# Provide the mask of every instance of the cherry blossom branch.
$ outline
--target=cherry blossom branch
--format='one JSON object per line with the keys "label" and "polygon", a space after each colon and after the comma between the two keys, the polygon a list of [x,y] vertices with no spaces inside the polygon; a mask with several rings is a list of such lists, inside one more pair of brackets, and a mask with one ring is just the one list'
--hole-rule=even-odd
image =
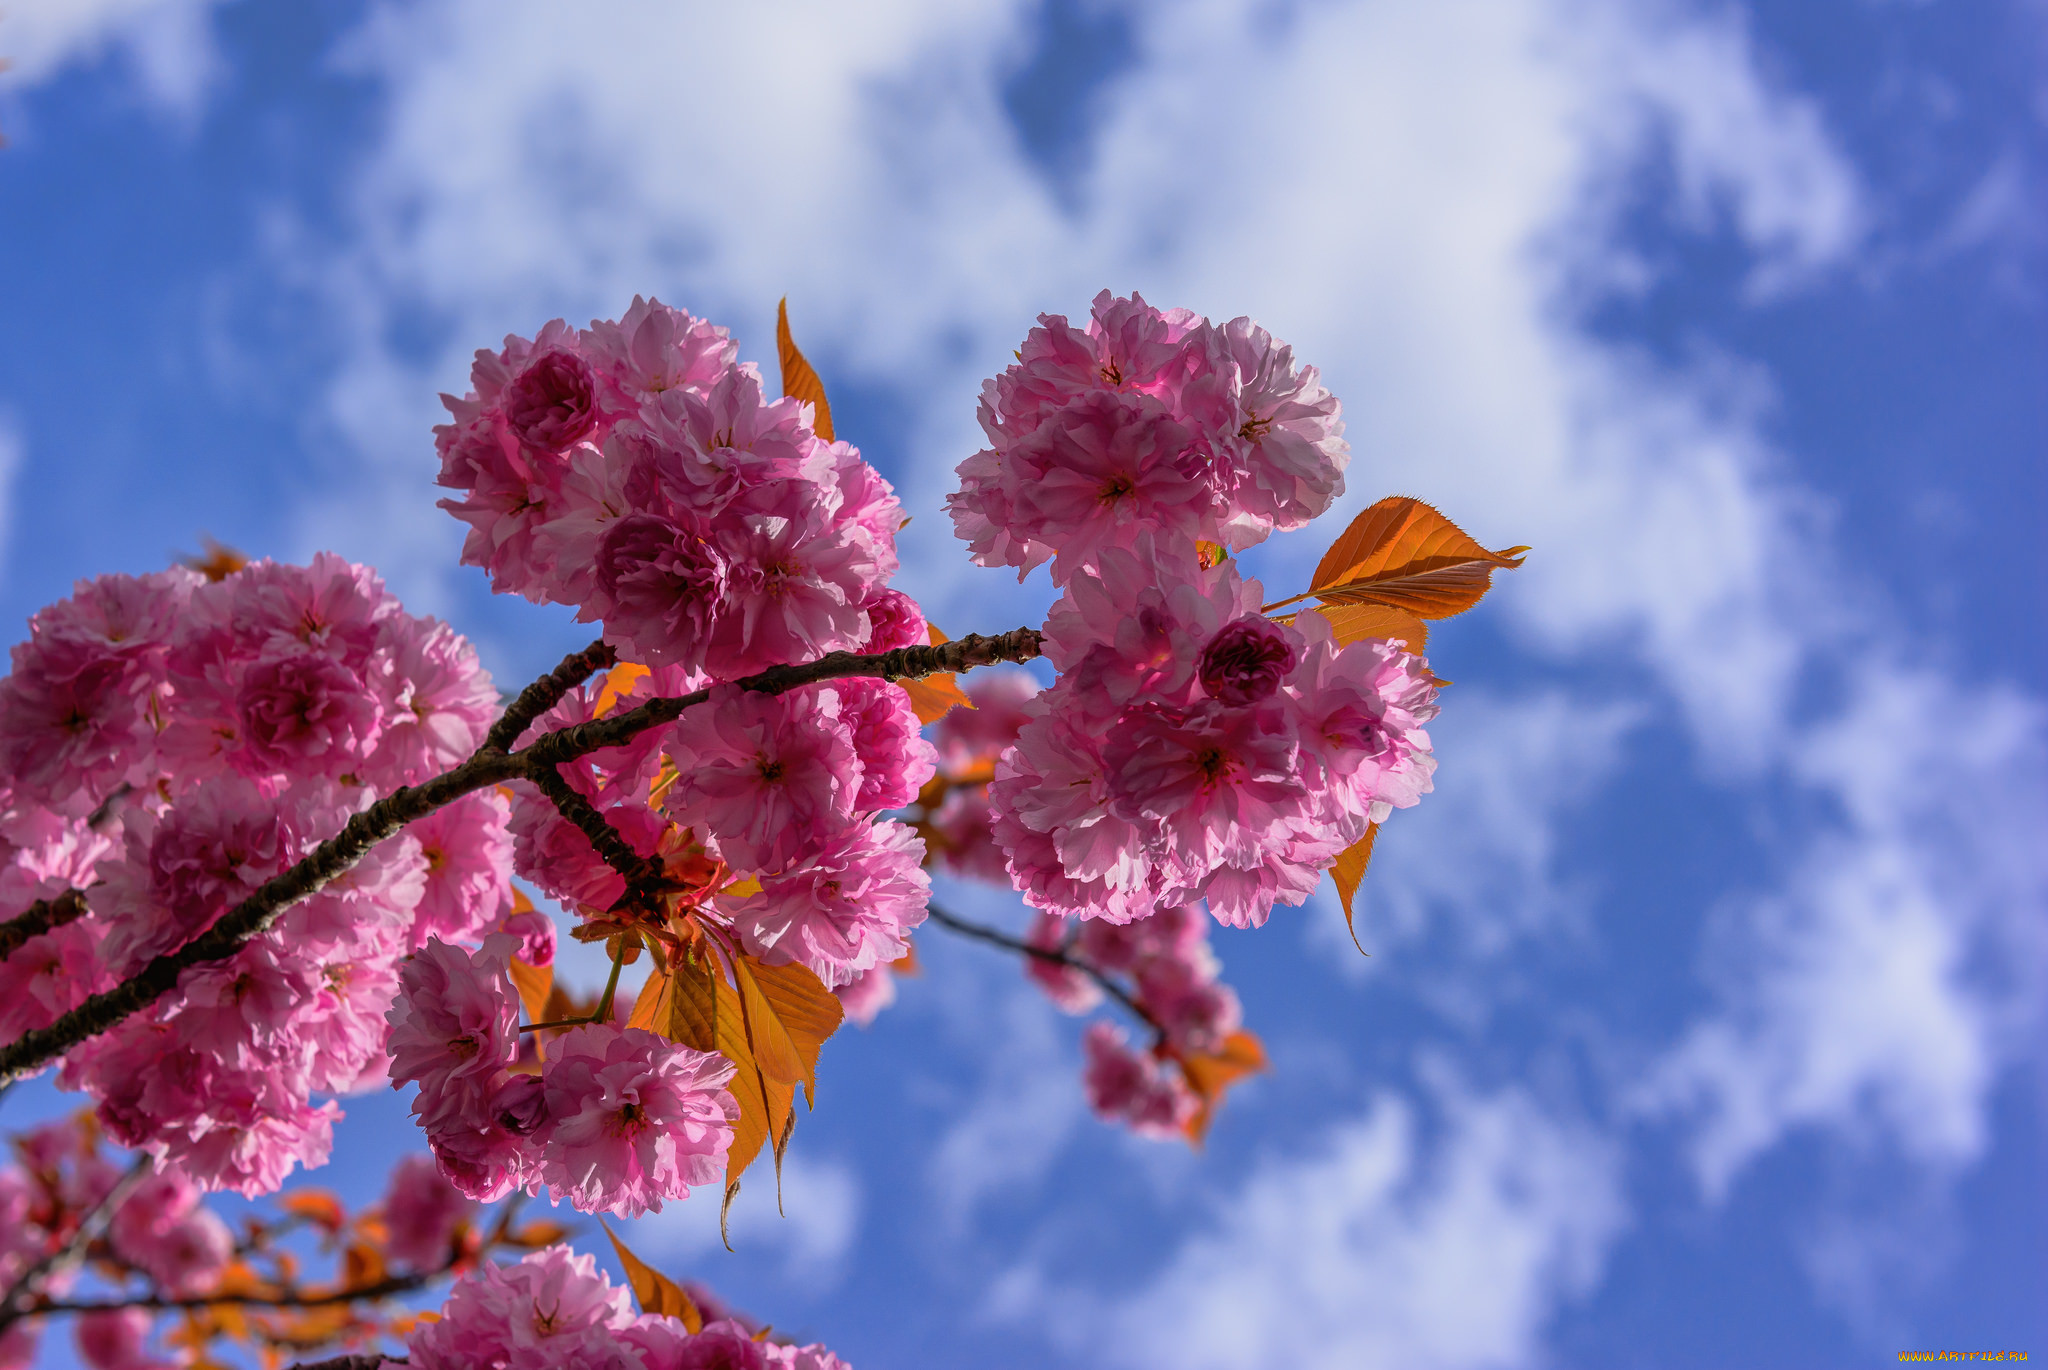
{"label": "cherry blossom branch", "polygon": [[52,1301],[24,1309],[18,1316],[38,1316],[136,1309],[151,1311],[182,1310],[223,1306],[279,1308],[310,1308],[386,1298],[420,1289],[447,1274],[453,1267],[454,1261],[432,1270],[389,1276],[366,1286],[318,1293],[287,1291],[272,1295],[256,1294],[201,1295],[182,1297],[143,1296],[97,1300]]}
{"label": "cherry blossom branch", "polygon": [[932,921],[955,933],[1035,959],[1069,968],[1086,976],[1109,996],[1163,1038],[1166,1031],[1151,1012],[1141,1005],[1135,997],[1112,977],[1091,962],[1066,950],[1040,947],[994,928],[964,920],[936,906],[927,904],[927,913]]}
{"label": "cherry blossom branch", "polygon": [[0,924],[0,961],[4,961],[30,939],[77,920],[87,912],[85,893],[82,889],[71,889],[49,900],[38,900],[22,913]]}
{"label": "cherry blossom branch", "polygon": [[78,1261],[111,1218],[114,1211],[152,1169],[148,1157],[139,1157],[130,1167],[80,1219],[75,1229],[58,1247],[27,1267],[0,1298],[0,1332],[23,1318],[41,1313],[41,1308],[21,1306],[25,1298],[38,1292],[49,1279]]}
{"label": "cherry blossom branch", "polygon": [[408,1365],[409,1361],[405,1356],[387,1357],[374,1353],[360,1353],[345,1355],[318,1362],[296,1362],[286,1370],[379,1370],[383,1367]]}
{"label": "cherry blossom branch", "polygon": [[525,687],[490,729],[483,745],[483,750],[509,752],[533,720],[552,707],[570,690],[576,688],[596,672],[616,664],[616,652],[600,639],[581,650],[566,656],[553,671]]}
{"label": "cherry blossom branch", "polygon": [[530,780],[566,819],[582,831],[600,857],[626,881],[626,888],[613,907],[635,903],[656,892],[666,880],[665,869],[657,862],[638,855],[605,815],[589,799],[571,786],[555,766],[541,765],[533,766]]}
{"label": "cherry blossom branch", "polygon": [[[711,698],[709,689],[678,697],[655,698],[634,709],[546,734],[524,749],[508,753],[487,742],[468,761],[420,785],[402,787],[354,815],[338,833],[223,915],[205,932],[181,948],[158,957],[123,983],[93,996],[46,1027],[30,1031],[0,1049],[0,1085],[34,1071],[173,990],[185,969],[229,958],[251,939],[269,929],[284,912],[353,867],[367,852],[415,820],[474,791],[535,774],[600,749],[619,745]],[[857,676],[897,679],[958,672],[995,662],[1028,660],[1040,655],[1040,634],[1021,627],[991,638],[973,634],[942,644],[907,647],[874,654],[834,652],[807,664],[776,667],[733,683],[733,688],[773,695],[821,681]],[[573,665],[568,662],[520,695],[515,710],[539,698]],[[594,648],[580,655],[596,670]]]}

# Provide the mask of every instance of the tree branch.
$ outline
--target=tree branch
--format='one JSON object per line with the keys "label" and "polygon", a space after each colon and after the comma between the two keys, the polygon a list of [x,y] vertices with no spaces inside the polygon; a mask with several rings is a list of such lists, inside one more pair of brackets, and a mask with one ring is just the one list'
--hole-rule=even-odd
{"label": "tree branch", "polygon": [[296,1362],[286,1370],[379,1370],[386,1366],[400,1366],[410,1364],[405,1356],[385,1357],[375,1353],[345,1355],[318,1362]]}
{"label": "tree branch", "polygon": [[1060,965],[1084,974],[1108,995],[1162,1038],[1166,1035],[1163,1025],[1123,986],[1093,963],[1066,950],[1040,947],[996,929],[962,919],[934,905],[927,904],[927,912],[932,921],[958,934],[1038,960]]}
{"label": "tree branch", "polygon": [[615,651],[600,639],[578,652],[569,654],[553,671],[529,684],[512,702],[488,732],[482,749],[487,751],[510,752],[532,721],[552,707],[570,690],[581,684],[597,671],[611,667],[617,660]]}
{"label": "tree branch", "polygon": [[[229,958],[251,939],[269,929],[287,909],[318,891],[407,824],[473,791],[535,774],[605,747],[617,746],[707,700],[712,691],[702,689],[686,696],[654,699],[630,711],[555,731],[517,752],[496,751],[488,740],[470,760],[420,785],[401,788],[353,816],[338,833],[223,915],[204,933],[181,948],[157,957],[129,980],[93,996],[46,1027],[30,1031],[0,1049],[0,1084],[22,1077],[171,991],[186,968]],[[1000,661],[1025,661],[1040,655],[1040,634],[1021,627],[993,638],[973,634],[941,645],[908,647],[878,654],[832,653],[811,663],[776,667],[733,683],[739,689],[776,695],[812,683],[858,675],[892,679],[958,672]],[[547,693],[538,681],[515,701],[514,709]],[[552,682],[574,668],[567,661],[544,681]],[[594,663],[593,648],[581,655]]]}
{"label": "tree branch", "polygon": [[453,1263],[429,1271],[393,1276],[359,1287],[315,1294],[298,1291],[282,1292],[274,1295],[238,1294],[180,1297],[144,1296],[99,1300],[49,1301],[24,1310],[19,1316],[37,1316],[135,1309],[161,1311],[226,1306],[281,1308],[310,1308],[386,1298],[419,1289],[449,1273]]}
{"label": "tree branch", "polygon": [[79,1259],[104,1228],[115,1210],[152,1169],[147,1157],[139,1157],[93,1206],[83,1214],[70,1236],[54,1250],[27,1267],[0,1298],[0,1331],[25,1317],[37,1314],[42,1309],[21,1307],[24,1298],[39,1291],[38,1286]]}
{"label": "tree branch", "polygon": [[666,879],[665,869],[659,862],[640,856],[605,816],[587,797],[573,788],[554,765],[534,765],[528,778],[569,822],[582,831],[600,857],[627,882],[619,903],[629,903],[655,892]]}
{"label": "tree branch", "polygon": [[85,890],[73,888],[49,900],[36,901],[20,914],[0,924],[0,961],[4,961],[30,939],[77,920],[87,912]]}

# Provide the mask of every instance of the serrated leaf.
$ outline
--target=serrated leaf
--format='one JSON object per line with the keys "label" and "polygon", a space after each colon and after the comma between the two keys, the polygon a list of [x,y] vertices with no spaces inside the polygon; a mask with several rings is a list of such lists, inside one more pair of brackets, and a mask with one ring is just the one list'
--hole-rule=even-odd
{"label": "serrated leaf", "polygon": [[1363,837],[1338,855],[1331,869],[1334,882],[1340,894],[1347,926],[1355,945],[1363,955],[1367,955],[1358,941],[1353,922],[1353,910],[1354,898],[1368,867],[1376,840],[1379,824],[1371,824]]}
{"label": "serrated leaf", "polygon": [[[936,721],[955,707],[974,708],[973,702],[958,685],[956,676],[951,673],[939,673],[920,678],[900,680],[896,682],[906,693],[920,722],[928,724]],[[941,645],[949,640],[943,632],[928,623],[927,636],[931,645]]]}
{"label": "serrated leaf", "polygon": [[[793,1108],[795,1086],[769,1078],[755,1059],[739,993],[724,975],[713,972],[711,982],[715,992],[715,1038],[717,1051],[735,1064],[735,1072],[729,1087],[740,1109],[728,1155],[726,1211],[738,1190],[738,1180],[771,1137],[779,1136]],[[726,1212],[721,1213],[721,1231],[725,1230]]]}
{"label": "serrated leaf", "polygon": [[773,967],[744,955],[738,964],[771,1012],[772,1030],[780,1033],[794,1054],[797,1073],[788,1076],[764,1057],[760,1061],[774,1078],[804,1084],[807,1104],[814,1106],[817,1062],[823,1042],[835,1033],[844,1020],[844,1006],[811,970],[797,962]]}
{"label": "serrated leaf", "polygon": [[1200,1106],[1183,1129],[1191,1142],[1200,1143],[1213,1120],[1215,1109],[1228,1089],[1248,1075],[1266,1070],[1268,1061],[1260,1039],[1250,1032],[1241,1030],[1229,1035],[1215,1053],[1186,1053],[1178,1057],[1184,1078],[1200,1101]]}
{"label": "serrated leaf", "polygon": [[734,971],[748,1038],[755,1062],[770,1079],[793,1085],[806,1080],[805,1064],[787,1026],[782,1021],[764,993],[756,973],[759,963],[744,952],[734,959]]}
{"label": "serrated leaf", "polygon": [[778,305],[777,344],[784,395],[809,403],[814,407],[811,429],[820,439],[829,442],[835,439],[830,410],[823,385],[815,371],[794,342],[788,322],[787,300],[785,296]]}
{"label": "serrated leaf", "polygon": [[600,1222],[613,1246],[642,1313],[676,1318],[682,1321],[687,1331],[694,1335],[702,1331],[703,1317],[695,1302],[681,1286],[637,1257],[601,1218]]}
{"label": "serrated leaf", "polygon": [[1473,607],[1488,589],[1493,570],[1520,566],[1526,546],[1489,552],[1426,502],[1398,496],[1382,500],[1361,513],[1328,550],[1315,571],[1309,592],[1268,607],[1268,611],[1312,597],[1331,603],[1390,605],[1425,618],[1445,618]]}
{"label": "serrated leaf", "polygon": [[1341,647],[1356,641],[1374,638],[1401,640],[1410,653],[1420,654],[1426,646],[1429,631],[1425,621],[1407,610],[1389,605],[1373,603],[1350,604],[1333,603],[1306,608],[1301,612],[1320,614],[1331,626],[1334,641]]}

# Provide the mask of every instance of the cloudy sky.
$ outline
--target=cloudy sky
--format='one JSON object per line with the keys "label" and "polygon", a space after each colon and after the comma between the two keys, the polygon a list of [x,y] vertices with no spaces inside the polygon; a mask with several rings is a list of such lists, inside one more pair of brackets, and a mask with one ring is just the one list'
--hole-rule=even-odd
{"label": "cloudy sky", "polygon": [[[1341,395],[1355,456],[1341,508],[1246,558],[1277,595],[1295,591],[1344,517],[1388,492],[1429,498],[1489,545],[1537,548],[1480,610],[1432,634],[1432,665],[1449,678],[1436,793],[1388,825],[1361,901],[1359,957],[1329,896],[1217,945],[1275,1068],[1233,1098],[1205,1152],[1134,1141],[1092,1121],[1079,1100],[1077,1034],[991,952],[922,935],[927,972],[881,1022],[828,1048],[818,1110],[797,1132],[780,1219],[764,1184],[741,1198],[730,1256],[700,1202],[640,1225],[644,1252],[872,1369],[931,1365],[1133,1367],[1852,1366],[1915,1348],[2048,1350],[2048,1052],[2048,586],[2036,552],[2048,491],[2048,7],[2039,0],[1781,0],[1776,5],[1606,0],[867,0],[863,3],[210,3],[206,0],[11,0],[0,15],[0,300],[0,610],[15,625],[82,574],[154,568],[206,535],[281,558],[330,547],[378,565],[412,607],[453,618],[512,686],[584,640],[563,614],[490,598],[431,490],[436,392],[463,389],[469,352],[559,315],[580,323],[649,293],[722,321],[763,361],[782,294],[849,436],[896,482],[913,514],[901,583],[954,633],[1037,621],[1048,587],[969,569],[939,506],[974,438],[973,397],[1041,311],[1080,313],[1101,286],[1272,328]],[[367,1196],[403,1135],[395,1098],[352,1100],[332,1181]],[[945,897],[993,921],[1022,921],[1012,898],[961,888]],[[64,1105],[46,1091],[9,1099],[9,1124]]]}

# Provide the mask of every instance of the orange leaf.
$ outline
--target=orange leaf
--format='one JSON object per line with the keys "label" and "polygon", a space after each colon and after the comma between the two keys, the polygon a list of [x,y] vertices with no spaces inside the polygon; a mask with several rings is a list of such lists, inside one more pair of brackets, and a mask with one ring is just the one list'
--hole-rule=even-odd
{"label": "orange leaf", "polygon": [[316,1188],[300,1188],[280,1196],[277,1204],[284,1212],[314,1223],[330,1232],[336,1231],[344,1224],[345,1214],[340,1199],[328,1190]]}
{"label": "orange leaf", "polygon": [[662,1032],[668,1023],[673,980],[667,971],[658,966],[651,969],[636,998],[626,1025],[631,1028]]}
{"label": "orange leaf", "polygon": [[1223,545],[1206,541],[1197,541],[1198,564],[1204,569],[1211,569],[1230,557],[1229,550]]}
{"label": "orange leaf", "polygon": [[650,674],[649,668],[635,663],[621,662],[608,671],[593,707],[593,717],[603,717],[609,714],[618,704],[622,697],[631,692],[635,685]]}
{"label": "orange leaf", "polygon": [[672,1041],[704,1051],[719,1051],[718,1014],[722,977],[707,953],[695,950],[683,952],[672,962],[668,995],[668,1015],[656,1029]]}
{"label": "orange leaf", "polygon": [[559,1243],[569,1234],[569,1228],[565,1224],[543,1220],[538,1220],[524,1225],[510,1233],[503,1240],[512,1244],[531,1249],[538,1249]]}
{"label": "orange leaf", "polygon": [[[742,955],[737,966],[769,1012],[769,1033],[787,1043],[794,1057],[795,1074],[782,1075],[780,1067],[787,1064],[779,1059],[772,1068],[766,1054],[757,1057],[775,1078],[804,1083],[807,1103],[814,1106],[817,1061],[822,1044],[843,1022],[844,1010],[840,1000],[805,966],[795,963],[773,967]],[[756,1010],[752,999],[742,999],[750,1015]]]}
{"label": "orange leaf", "polygon": [[1336,603],[1312,607],[1303,611],[1317,613],[1330,623],[1335,641],[1340,647],[1356,641],[1372,638],[1397,639],[1404,642],[1409,653],[1420,654],[1427,644],[1428,628],[1424,620],[1407,610],[1389,605],[1370,603]]}
{"label": "orange leaf", "polygon": [[829,405],[822,382],[794,342],[788,323],[787,301],[785,296],[778,306],[777,343],[784,395],[813,405],[812,431],[822,440],[829,442],[835,439]]}
{"label": "orange leaf", "polygon": [[737,1067],[729,1087],[741,1109],[728,1155],[726,1194],[721,1212],[721,1233],[730,1248],[727,1224],[731,1203],[738,1193],[740,1177],[771,1137],[780,1137],[793,1110],[794,1086],[769,1078],[755,1059],[739,992],[714,970],[710,980],[715,993],[715,1048]]}
{"label": "orange leaf", "polygon": [[1353,902],[1367,869],[1376,840],[1379,824],[1371,824],[1363,838],[1339,854],[1331,869],[1334,881],[1341,897],[1347,924],[1355,945],[1366,956],[1358,941],[1353,923]]}
{"label": "orange leaf", "polygon": [[942,673],[920,678],[907,678],[894,682],[905,692],[920,723],[934,723],[956,707],[974,708],[972,701],[957,684],[954,674]]}
{"label": "orange leaf", "polygon": [[[937,673],[920,678],[900,680],[896,682],[907,693],[920,723],[934,723],[955,707],[974,708],[973,702],[958,685],[953,673]],[[927,637],[932,646],[942,645],[949,639],[935,625],[927,624]]]}
{"label": "orange leaf", "polygon": [[356,1243],[349,1246],[345,1252],[343,1287],[350,1290],[360,1289],[381,1282],[386,1276],[386,1265],[382,1252],[368,1244]]}
{"label": "orange leaf", "polygon": [[1233,1085],[1248,1075],[1265,1070],[1269,1064],[1261,1042],[1254,1034],[1241,1030],[1227,1037],[1216,1054],[1186,1053],[1178,1058],[1184,1078],[1202,1103],[1183,1129],[1191,1141],[1198,1142],[1204,1137],[1224,1093]]}
{"label": "orange leaf", "polygon": [[1493,569],[1518,567],[1527,548],[1516,547],[1497,552],[1486,550],[1427,503],[1407,497],[1389,497],[1362,512],[1324,555],[1312,578],[1310,592],[1268,608],[1278,608],[1313,595],[1327,602],[1390,605],[1426,618],[1445,618],[1471,608],[1489,588]]}
{"label": "orange leaf", "polygon": [[600,1223],[613,1245],[628,1281],[643,1313],[677,1318],[683,1322],[687,1331],[694,1335],[702,1330],[703,1318],[694,1301],[677,1283],[640,1260],[601,1219]]}
{"label": "orange leaf", "polygon": [[534,966],[515,956],[509,961],[510,978],[518,992],[529,1023],[547,1021],[545,1016],[554,986],[552,964],[545,966]]}

